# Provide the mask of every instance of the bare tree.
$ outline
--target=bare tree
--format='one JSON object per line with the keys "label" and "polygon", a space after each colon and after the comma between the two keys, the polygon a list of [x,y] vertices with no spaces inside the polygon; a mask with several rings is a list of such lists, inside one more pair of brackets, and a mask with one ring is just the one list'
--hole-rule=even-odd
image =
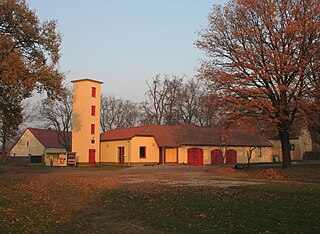
{"label": "bare tree", "polygon": [[147,81],[148,89],[146,93],[148,100],[140,104],[142,111],[141,116],[141,124],[162,124],[175,125],[179,124],[188,125],[195,124],[193,125],[208,126],[214,125],[213,124],[215,109],[211,104],[211,99],[208,98],[209,96],[203,88],[204,87],[200,81],[193,78],[185,81],[185,77],[172,76],[170,79],[167,75],[162,76],[158,75],[153,78],[151,85]]}
{"label": "bare tree", "polygon": [[180,106],[179,104],[184,94],[183,83],[183,77],[181,78],[176,76],[172,76],[171,80],[166,76],[163,83],[163,89],[166,90],[164,110],[164,121],[163,119],[164,124],[171,125],[176,125],[182,122],[179,120],[181,119]]}
{"label": "bare tree", "polygon": [[101,106],[100,113],[101,111],[100,117],[101,115],[100,120],[102,131],[104,132],[115,128],[116,119],[119,114],[122,114],[117,112],[119,111],[118,104],[119,100],[114,96],[106,96],[102,95],[101,98]]}
{"label": "bare tree", "polygon": [[119,120],[118,128],[122,128],[133,127],[137,125],[138,123],[138,118],[140,113],[138,108],[137,104],[128,100],[123,100],[122,105],[122,118],[120,119]]}
{"label": "bare tree", "polygon": [[192,79],[185,84],[184,84],[182,88],[183,90],[180,97],[179,110],[180,108],[181,122],[184,124],[195,124],[196,120],[196,115],[198,111],[199,103],[200,88],[198,80]]}
{"label": "bare tree", "polygon": [[63,92],[54,98],[48,98],[43,100],[38,107],[39,117],[41,120],[45,121],[48,127],[53,127],[57,131],[59,143],[64,147],[67,152],[71,152],[71,139],[70,135],[72,124],[72,93],[70,89],[66,88]]}
{"label": "bare tree", "polygon": [[167,102],[167,94],[168,92],[167,87],[163,81],[161,79],[161,75],[159,74],[152,79],[152,83],[150,84],[147,80],[146,82],[148,87],[148,91],[146,93],[147,98],[148,96],[148,101],[142,102],[141,107],[147,120],[150,121],[149,124],[162,124],[163,122],[164,117],[165,113],[165,109]]}
{"label": "bare tree", "polygon": [[138,118],[139,114],[137,104],[130,101],[114,97],[116,96],[108,96],[102,95],[101,100],[101,116],[100,120],[102,131],[104,132],[108,130],[119,128],[124,128],[136,126],[138,122]]}
{"label": "bare tree", "polygon": [[184,83],[182,87],[183,91],[179,101],[180,101],[179,106],[181,119],[180,123],[190,125],[188,124],[193,124],[201,126],[205,126],[207,127],[212,126],[215,110],[215,106],[211,105],[211,101],[207,92],[203,88],[203,84],[197,79],[193,78]]}
{"label": "bare tree", "polygon": [[249,149],[247,151],[247,168],[246,169],[248,170],[250,166],[250,163],[252,156],[253,151],[257,148],[255,147],[249,147]]}
{"label": "bare tree", "polygon": [[202,94],[198,97],[197,108],[195,109],[196,113],[195,112],[196,121],[196,125],[203,127],[220,126],[221,120],[221,118],[218,111],[219,109],[219,105],[218,103],[214,103],[210,97],[210,95],[204,92],[202,92]]}

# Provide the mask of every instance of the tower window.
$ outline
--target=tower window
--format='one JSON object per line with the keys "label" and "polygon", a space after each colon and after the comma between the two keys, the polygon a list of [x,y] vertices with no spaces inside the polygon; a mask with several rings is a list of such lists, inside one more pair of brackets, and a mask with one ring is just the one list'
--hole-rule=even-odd
{"label": "tower window", "polygon": [[96,97],[96,88],[94,87],[92,87],[92,97]]}
{"label": "tower window", "polygon": [[91,124],[91,134],[95,134],[95,124]]}
{"label": "tower window", "polygon": [[96,112],[96,107],[95,106],[91,106],[91,115],[94,116],[95,116]]}

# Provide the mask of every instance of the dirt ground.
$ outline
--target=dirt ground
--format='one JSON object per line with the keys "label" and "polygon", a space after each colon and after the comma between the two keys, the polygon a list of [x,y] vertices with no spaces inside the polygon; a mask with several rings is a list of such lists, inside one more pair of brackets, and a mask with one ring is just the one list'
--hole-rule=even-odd
{"label": "dirt ground", "polygon": [[[185,165],[167,165],[137,166],[124,168],[118,167],[108,169],[108,167],[51,167],[26,167],[9,166],[3,171],[0,170],[0,178],[11,177],[38,181],[42,179],[49,181],[56,177],[54,182],[59,181],[69,184],[87,184],[85,186],[101,188],[126,184],[150,183],[155,184],[159,184],[173,186],[211,186],[224,188],[229,187],[262,184],[269,180],[282,181],[292,180],[299,181],[320,183],[320,164],[316,164],[306,170],[304,167],[284,170],[279,167],[261,169],[257,167],[250,170],[237,170],[232,167],[217,167],[207,166],[197,167]],[[94,183],[90,184],[91,179]]]}
{"label": "dirt ground", "polygon": [[60,168],[56,167],[52,168],[45,167],[37,168],[33,170],[23,167],[13,167],[5,172],[7,173],[0,173],[0,177],[21,177],[26,178],[35,176],[39,178],[44,177],[56,177],[63,180],[68,180],[74,178],[80,178],[84,177],[90,180],[90,178],[99,182],[100,186],[104,183],[122,184],[147,183],[157,183],[165,185],[178,186],[204,186],[227,187],[259,184],[264,182],[252,181],[244,181],[241,172],[238,172],[233,169],[229,173],[228,167],[225,173],[219,169],[214,174],[215,167],[208,166],[198,167],[183,165],[156,165],[152,166],[137,166],[126,168],[119,168],[115,170],[111,170],[95,169],[83,167],[77,168]]}

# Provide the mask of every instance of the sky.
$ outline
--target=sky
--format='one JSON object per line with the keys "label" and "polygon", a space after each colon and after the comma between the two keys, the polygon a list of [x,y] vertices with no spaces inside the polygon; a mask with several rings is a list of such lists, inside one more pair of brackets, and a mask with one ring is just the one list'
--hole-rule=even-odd
{"label": "sky", "polygon": [[163,74],[192,77],[196,74],[196,70],[200,65],[200,60],[206,58],[204,53],[195,47],[194,43],[199,37],[196,32],[206,27],[208,23],[207,17],[214,4],[225,4],[224,0],[93,0],[56,0],[52,1],[36,0],[27,0],[30,9],[34,10],[41,21],[54,19],[58,20],[58,30],[63,36],[60,65],[61,71],[66,73],[66,84],[71,85],[70,81],[83,78],[89,78],[105,82],[102,86],[102,93],[131,100],[137,102],[145,101],[145,93],[147,89],[146,80],[151,81],[156,74]]}

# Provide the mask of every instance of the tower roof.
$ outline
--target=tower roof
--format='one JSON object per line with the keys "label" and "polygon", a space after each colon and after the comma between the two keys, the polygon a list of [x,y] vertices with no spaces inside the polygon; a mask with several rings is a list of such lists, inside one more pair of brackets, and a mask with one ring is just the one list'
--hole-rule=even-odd
{"label": "tower roof", "polygon": [[74,80],[70,81],[73,83],[77,82],[88,81],[97,83],[102,84],[103,84],[103,82],[95,80],[88,78],[85,78],[81,79]]}

